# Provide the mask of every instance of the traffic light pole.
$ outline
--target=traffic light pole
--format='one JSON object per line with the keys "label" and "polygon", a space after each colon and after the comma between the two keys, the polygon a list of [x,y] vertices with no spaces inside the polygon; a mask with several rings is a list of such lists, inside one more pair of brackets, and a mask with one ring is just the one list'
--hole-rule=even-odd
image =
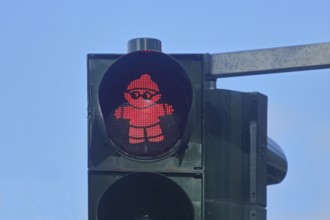
{"label": "traffic light pole", "polygon": [[210,71],[208,77],[211,79],[227,77],[242,76],[262,74],[287,72],[308,70],[312,70],[330,68],[330,42],[326,43],[303,45],[265,49],[245,51],[211,54],[210,57]]}

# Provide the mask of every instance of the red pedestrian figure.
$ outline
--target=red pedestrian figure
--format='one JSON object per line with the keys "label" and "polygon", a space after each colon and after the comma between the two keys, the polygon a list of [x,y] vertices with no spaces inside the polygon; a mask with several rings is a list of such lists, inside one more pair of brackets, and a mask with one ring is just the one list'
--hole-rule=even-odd
{"label": "red pedestrian figure", "polygon": [[135,80],[131,81],[124,93],[124,98],[128,101],[129,105],[122,105],[116,109],[114,115],[116,119],[124,119],[129,120],[129,143],[136,144],[146,142],[161,142],[164,138],[160,125],[160,121],[159,117],[167,115],[172,115],[174,111],[173,106],[166,104],[162,104],[157,102],[161,99],[161,94],[159,90],[158,86],[151,78],[149,74],[143,74],[140,78]]}

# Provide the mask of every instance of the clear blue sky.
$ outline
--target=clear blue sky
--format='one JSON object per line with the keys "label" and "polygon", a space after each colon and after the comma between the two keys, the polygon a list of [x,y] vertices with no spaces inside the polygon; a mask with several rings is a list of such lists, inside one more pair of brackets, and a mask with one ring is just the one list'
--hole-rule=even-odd
{"label": "clear blue sky", "polygon": [[[125,53],[127,40],[138,37],[153,37],[161,39],[165,53],[214,53],[326,42],[330,42],[330,3],[326,0],[303,1],[299,0],[257,1],[172,1],[125,1],[83,1],[68,0],[62,1],[13,0],[0,2],[0,86],[0,177],[0,219],[11,220],[27,219],[40,220],[87,220],[87,120],[86,53]],[[324,70],[224,79],[218,81],[218,87],[244,91],[258,91],[268,95],[269,109],[268,134],[283,147],[289,162],[289,173],[281,184],[268,187],[268,219],[330,220],[330,165],[329,161],[330,149],[330,69]]]}

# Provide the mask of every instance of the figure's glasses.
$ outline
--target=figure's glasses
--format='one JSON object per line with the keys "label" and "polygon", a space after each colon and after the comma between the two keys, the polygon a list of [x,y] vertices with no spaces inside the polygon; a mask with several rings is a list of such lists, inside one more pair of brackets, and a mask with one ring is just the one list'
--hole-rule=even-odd
{"label": "figure's glasses", "polygon": [[127,94],[128,92],[130,96],[135,100],[141,97],[145,100],[149,100],[156,95],[160,93],[158,92],[152,92],[146,91],[142,93],[141,93],[138,91],[127,91]]}

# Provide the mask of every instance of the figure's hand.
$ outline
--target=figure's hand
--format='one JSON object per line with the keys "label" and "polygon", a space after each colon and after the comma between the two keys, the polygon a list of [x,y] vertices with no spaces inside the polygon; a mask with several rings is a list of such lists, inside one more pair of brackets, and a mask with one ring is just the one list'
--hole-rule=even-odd
{"label": "figure's hand", "polygon": [[164,104],[165,110],[167,115],[172,115],[174,111],[174,110],[172,105]]}
{"label": "figure's hand", "polygon": [[122,108],[120,107],[116,109],[114,115],[116,119],[119,119],[123,117],[121,117],[122,115]]}

